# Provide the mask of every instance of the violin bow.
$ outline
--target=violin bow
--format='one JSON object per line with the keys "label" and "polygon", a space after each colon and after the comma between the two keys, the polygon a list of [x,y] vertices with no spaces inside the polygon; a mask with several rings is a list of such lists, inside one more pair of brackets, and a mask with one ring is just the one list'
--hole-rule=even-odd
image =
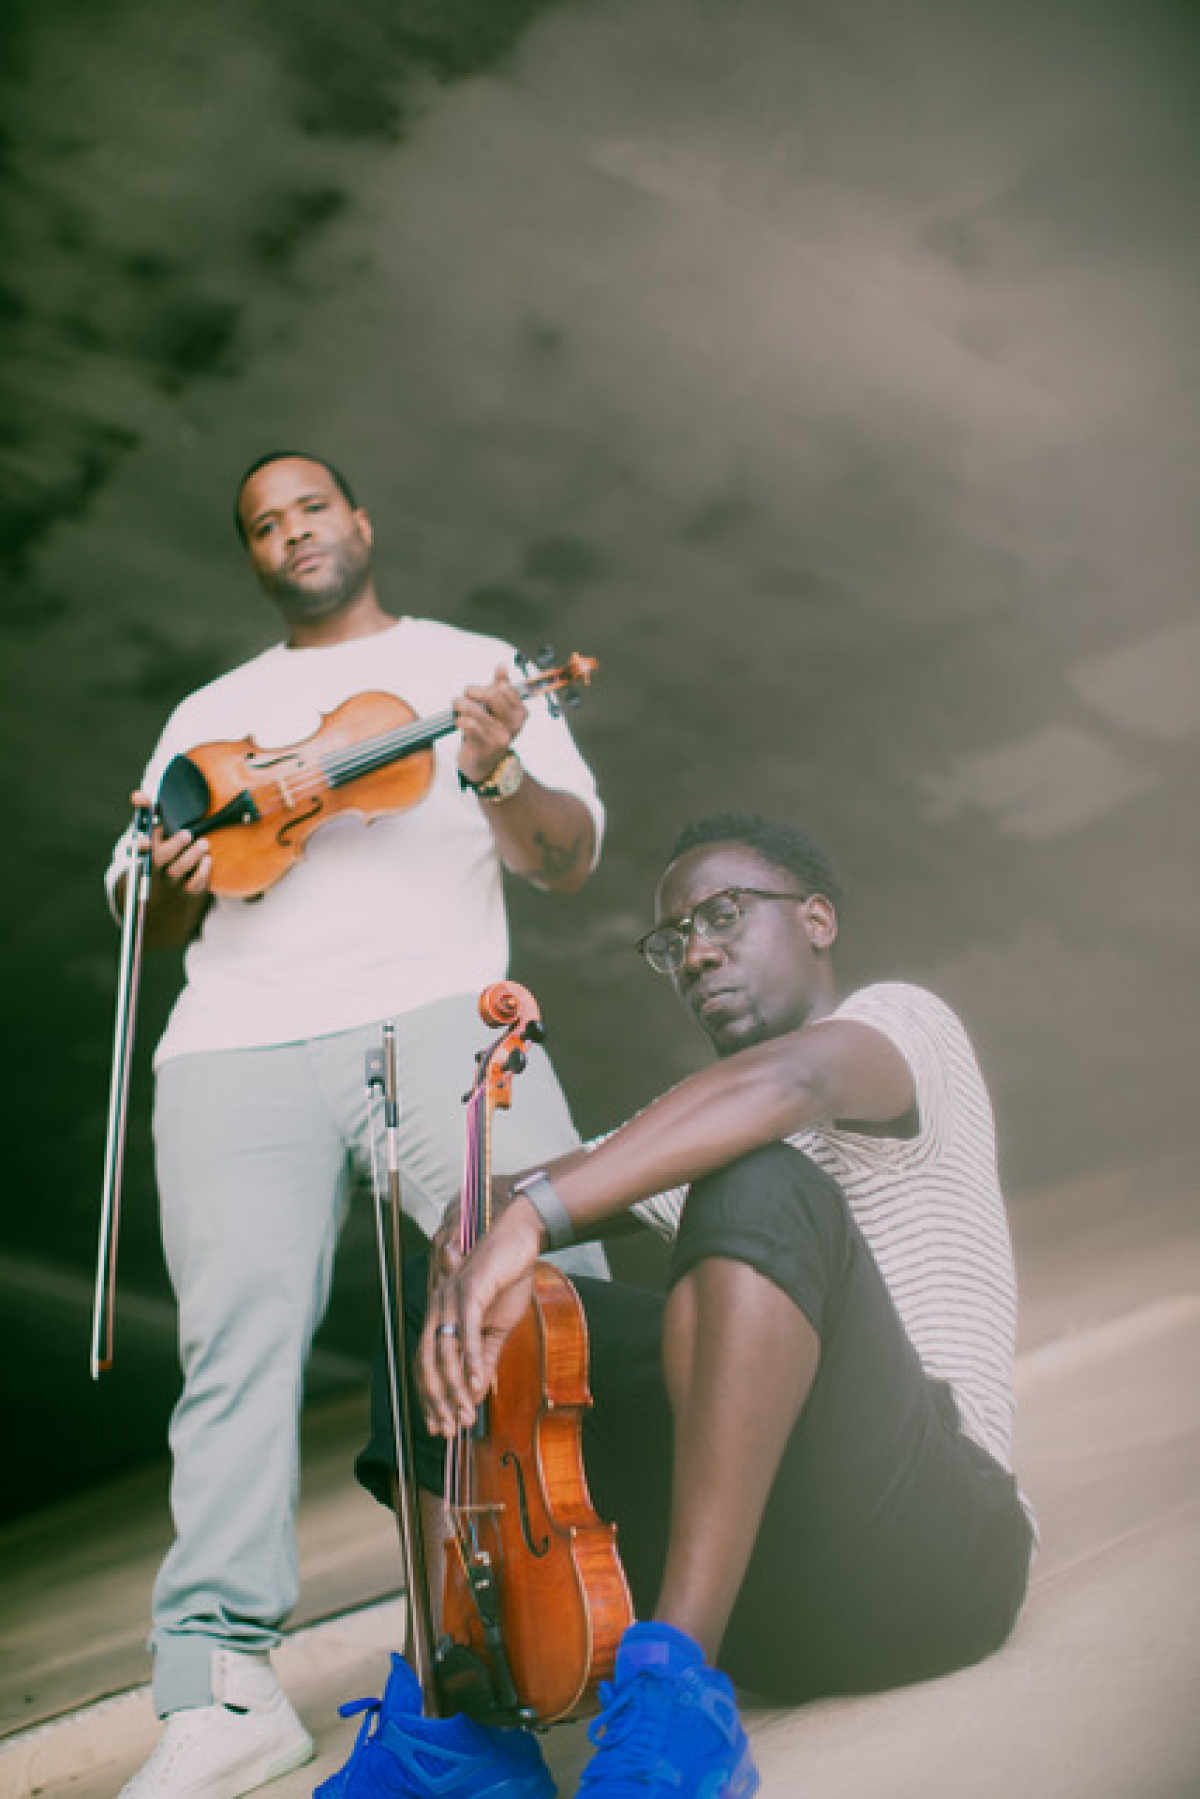
{"label": "violin bow", "polygon": [[384,1130],[387,1152],[387,1198],[390,1209],[390,1231],[385,1232],[379,1182],[375,1179],[375,1221],[391,1421],[397,1452],[397,1477],[394,1497],[408,1605],[408,1635],[416,1674],[429,1716],[438,1716],[434,1664],[432,1608],[415,1466],[412,1424],[413,1388],[406,1343],[399,1149],[399,1106],[395,1030],[390,1022],[383,1026],[383,1053],[373,1052],[367,1056],[367,1087],[383,1091]]}
{"label": "violin bow", "polygon": [[120,1201],[141,955],[151,870],[151,836],[154,809],[145,804],[134,809],[130,865],[126,886],[118,974],[92,1329],[90,1366],[93,1381],[111,1368],[113,1362],[117,1255]]}

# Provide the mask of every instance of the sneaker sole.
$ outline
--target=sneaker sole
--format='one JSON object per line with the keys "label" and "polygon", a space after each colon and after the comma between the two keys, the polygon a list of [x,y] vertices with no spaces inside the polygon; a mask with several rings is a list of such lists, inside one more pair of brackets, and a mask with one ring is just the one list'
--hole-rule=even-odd
{"label": "sneaker sole", "polygon": [[760,1787],[760,1777],[747,1747],[744,1757],[732,1771],[722,1776],[715,1776],[716,1784],[704,1784],[700,1790],[697,1799],[751,1799]]}
{"label": "sneaker sole", "polygon": [[284,1753],[267,1758],[251,1770],[245,1770],[236,1777],[236,1784],[230,1784],[221,1799],[237,1799],[311,1762],[315,1756],[315,1743],[307,1736],[303,1743]]}

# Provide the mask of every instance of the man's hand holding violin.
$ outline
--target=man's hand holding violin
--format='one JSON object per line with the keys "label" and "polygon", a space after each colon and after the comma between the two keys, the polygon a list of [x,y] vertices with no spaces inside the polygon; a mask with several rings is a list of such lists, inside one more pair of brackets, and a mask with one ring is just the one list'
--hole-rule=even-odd
{"label": "man's hand holding violin", "polygon": [[493,1381],[504,1341],[530,1305],[534,1268],[542,1249],[542,1222],[533,1207],[512,1192],[517,1177],[496,1177],[493,1186],[493,1219],[489,1228],[465,1259],[459,1246],[459,1207],[451,1206],[431,1243],[429,1301],[416,1363],[417,1384],[428,1427],[433,1434],[448,1437],[470,1426]]}

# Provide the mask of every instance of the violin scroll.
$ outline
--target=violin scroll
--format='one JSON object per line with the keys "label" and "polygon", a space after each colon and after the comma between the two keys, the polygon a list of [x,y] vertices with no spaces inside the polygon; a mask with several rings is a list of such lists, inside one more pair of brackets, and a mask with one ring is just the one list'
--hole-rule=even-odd
{"label": "violin scroll", "polygon": [[525,1045],[542,1041],[545,1034],[537,1001],[527,988],[514,981],[501,981],[491,985],[482,992],[478,1003],[481,1020],[491,1028],[502,1030],[504,1034],[485,1055],[483,1078],[492,1105],[507,1109],[511,1104],[512,1075],[522,1072],[526,1064]]}
{"label": "violin scroll", "polygon": [[540,1008],[537,1001],[529,990],[519,983],[507,980],[494,983],[484,989],[479,998],[478,1007],[481,1020],[490,1028],[507,1030],[511,1026],[520,1026],[527,1036],[531,1025],[541,1026]]}

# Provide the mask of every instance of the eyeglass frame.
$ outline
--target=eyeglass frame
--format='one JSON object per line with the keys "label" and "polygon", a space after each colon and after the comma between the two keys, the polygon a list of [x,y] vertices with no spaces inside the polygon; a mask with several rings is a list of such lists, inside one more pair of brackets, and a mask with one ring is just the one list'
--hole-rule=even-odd
{"label": "eyeglass frame", "polygon": [[[637,940],[635,947],[652,971],[667,978],[678,973],[686,958],[689,942],[697,934],[707,943],[717,943],[730,939],[710,936],[696,915],[713,900],[727,899],[732,901],[737,915],[737,925],[741,924],[744,914],[738,903],[743,896],[782,900],[791,900],[802,903],[813,897],[811,892],[786,892],[736,885],[716,890],[699,901],[689,914],[682,915],[679,919],[660,923]],[[661,932],[673,932],[682,945],[677,962],[671,967],[656,967],[647,948],[650,940]]]}

